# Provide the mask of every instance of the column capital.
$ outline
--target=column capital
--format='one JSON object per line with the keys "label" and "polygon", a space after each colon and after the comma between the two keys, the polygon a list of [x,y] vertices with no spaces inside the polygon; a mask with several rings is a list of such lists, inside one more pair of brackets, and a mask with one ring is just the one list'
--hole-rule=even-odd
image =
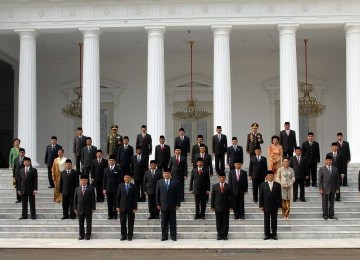
{"label": "column capital", "polygon": [[344,26],[344,31],[345,29],[346,33],[360,33],[360,24],[358,23],[346,23]]}
{"label": "column capital", "polygon": [[164,26],[145,26],[144,28],[149,36],[151,35],[152,36],[160,36],[164,35],[164,34],[166,31],[166,27]]}
{"label": "column capital", "polygon": [[82,27],[84,28],[79,28],[79,30],[83,33],[84,37],[99,37],[101,33],[100,28],[96,27]]}
{"label": "column capital", "polygon": [[233,26],[231,25],[212,25],[211,28],[212,32],[213,30],[214,36],[217,35],[229,35],[232,30]]}
{"label": "column capital", "polygon": [[295,33],[297,29],[299,26],[299,24],[294,24],[291,23],[287,24],[278,24],[278,30],[280,34],[290,34],[288,33],[292,34]]}
{"label": "column capital", "polygon": [[36,33],[35,29],[16,29],[13,31],[21,36],[19,37],[26,38],[35,38],[37,35],[37,31]]}

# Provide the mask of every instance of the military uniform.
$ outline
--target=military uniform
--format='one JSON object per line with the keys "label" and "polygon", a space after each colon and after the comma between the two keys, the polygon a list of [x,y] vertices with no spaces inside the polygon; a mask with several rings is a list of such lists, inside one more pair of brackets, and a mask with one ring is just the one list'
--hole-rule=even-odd
{"label": "military uniform", "polygon": [[[107,151],[108,155],[117,155],[119,146],[121,145],[123,141],[123,137],[120,134],[116,133],[112,133],[107,136]],[[110,128],[112,129],[116,129],[117,131],[118,127],[115,125],[114,125]]]}
{"label": "military uniform", "polygon": [[264,142],[261,134],[257,132],[255,134],[254,131],[256,128],[256,131],[259,126],[257,123],[253,123],[251,126],[253,130],[253,131],[248,134],[247,137],[247,141],[246,150],[247,152],[250,156],[250,158],[254,156],[255,156],[255,151],[258,147],[259,148],[261,149],[260,144],[264,144],[262,143]]}

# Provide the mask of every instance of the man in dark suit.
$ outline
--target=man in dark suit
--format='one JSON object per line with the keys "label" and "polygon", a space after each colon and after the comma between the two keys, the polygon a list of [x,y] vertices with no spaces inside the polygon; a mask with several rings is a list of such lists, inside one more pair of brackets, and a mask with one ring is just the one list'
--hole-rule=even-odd
{"label": "man in dark suit", "polygon": [[334,215],[334,207],[335,193],[338,193],[340,189],[341,178],[337,168],[332,165],[332,156],[326,154],[325,165],[320,168],[318,173],[319,185],[319,190],[322,197],[322,204],[323,216],[324,220],[331,219],[338,219]]}
{"label": "man in dark suit", "polygon": [[[336,167],[341,178],[340,181],[340,185],[341,187],[341,183],[344,178],[344,169],[346,166],[346,161],[342,153],[338,153],[338,144],[337,142],[333,142],[331,146],[331,152],[327,153],[327,156],[331,156],[332,158],[332,166]],[[340,196],[340,188],[338,193],[336,193],[336,201],[341,201]]]}
{"label": "man in dark suit", "polygon": [[205,144],[201,144],[200,147],[200,152],[197,154],[196,154],[195,158],[196,162],[198,158],[202,158],[203,160],[203,167],[209,171],[210,176],[214,175],[213,174],[212,158],[210,154],[206,153],[206,148]]}
{"label": "man in dark suit", "polygon": [[[200,152],[200,147],[203,143],[203,135],[198,135],[197,138],[197,142],[196,144],[192,146],[191,157],[191,163],[193,164],[193,168],[196,168],[197,166],[196,161],[196,157]],[[205,149],[205,153],[208,154],[208,148],[204,143]]]}
{"label": "man in dark suit", "polygon": [[221,126],[217,126],[216,130],[217,134],[213,136],[212,141],[212,150],[215,156],[215,169],[217,173],[220,171],[224,172],[225,168],[225,155],[227,151],[227,139],[226,135],[222,134],[222,130]]}
{"label": "man in dark suit", "polygon": [[187,154],[190,153],[190,141],[189,137],[185,136],[185,132],[184,128],[180,128],[178,132],[178,134],[179,136],[175,138],[174,145],[174,147],[180,147],[181,151],[181,155],[186,157],[187,159]]}
{"label": "man in dark suit", "polygon": [[206,205],[206,200],[210,192],[210,178],[209,171],[208,169],[203,167],[203,160],[200,156],[200,158],[197,158],[197,168],[192,169],[190,181],[190,184],[189,191],[194,194],[195,202],[195,215],[194,219],[205,219]]}
{"label": "man in dark suit", "polygon": [[260,145],[263,144],[264,140],[263,142],[262,134],[258,132],[259,125],[258,123],[254,123],[251,125],[252,131],[247,136],[247,140],[246,151],[250,156],[250,158],[254,156],[255,156],[255,150],[258,148],[262,149]]}
{"label": "man in dark suit", "polygon": [[16,197],[17,199],[15,203],[20,203],[21,201],[21,197],[19,194],[17,189],[18,189],[19,180],[20,172],[21,169],[24,168],[24,164],[23,162],[25,155],[25,149],[23,148],[19,148],[19,155],[14,161],[14,171],[15,185]]}
{"label": "man in dark suit", "polygon": [[[80,186],[75,189],[74,200],[74,212],[77,214],[79,223],[79,240],[84,240],[82,239],[90,240],[91,236],[92,224],[92,214],[95,212],[96,208],[95,192],[94,188],[88,185],[88,175],[81,175],[80,180]],[[86,220],[86,234],[84,226],[85,218]]]}
{"label": "man in dark suit", "polygon": [[307,138],[308,140],[303,143],[302,146],[302,154],[306,157],[307,165],[307,176],[309,176],[306,180],[306,186],[310,186],[310,177],[311,177],[312,186],[314,187],[318,187],[317,184],[317,165],[320,161],[320,154],[319,143],[315,141],[314,140],[314,136],[313,132],[309,132]]}
{"label": "man in dark suit", "polygon": [[180,197],[181,202],[185,201],[184,200],[184,183],[187,178],[188,174],[187,160],[186,157],[181,155],[181,151],[180,147],[175,147],[175,155],[171,157],[170,161],[169,162],[169,167],[171,170],[172,179],[178,181]]}
{"label": "man in dark suit", "polygon": [[124,136],[123,141],[123,143],[120,147],[119,145],[119,149],[117,157],[117,164],[120,165],[120,169],[121,168],[123,173],[125,174],[125,173],[129,174],[130,172],[131,163],[131,159],[134,154],[134,150],[132,146],[130,145],[129,144],[129,140],[128,136]]}
{"label": "man in dark suit", "polygon": [[136,147],[136,154],[132,157],[131,162],[131,175],[137,188],[137,191],[141,193],[138,197],[140,202],[145,202],[146,199],[144,191],[144,187],[143,185],[145,172],[147,171],[148,167],[148,157],[142,153],[142,148],[143,147],[140,146]]}
{"label": "man in dark suit", "polygon": [[24,157],[23,164],[24,162],[24,168],[20,169],[19,175],[18,186],[18,193],[21,197],[22,205],[22,217],[19,219],[27,219],[28,207],[28,200],[30,204],[31,219],[35,220],[36,218],[35,196],[38,190],[38,174],[36,169],[31,166],[31,161],[29,157]]}
{"label": "man in dark suit", "polygon": [[171,179],[171,173],[169,168],[165,168],[163,174],[163,179],[158,181],[156,191],[156,203],[157,207],[161,212],[161,230],[162,234],[161,241],[168,240],[169,226],[170,224],[170,235],[172,240],[175,241],[177,240],[177,231],[176,216],[176,212],[179,208],[181,204],[180,200],[180,196],[178,186],[178,181]]}
{"label": "man in dark suit", "polygon": [[293,185],[293,202],[296,202],[298,197],[298,189],[300,186],[300,199],[302,202],[306,202],[305,197],[305,178],[309,178],[306,174],[306,168],[307,166],[306,157],[302,155],[301,147],[296,147],[295,150],[295,156],[291,157],[289,162],[289,166],[294,170],[295,177],[295,181]]}
{"label": "man in dark suit", "polygon": [[[277,235],[277,217],[279,208],[281,208],[282,199],[281,192],[281,185],[274,181],[274,171],[267,171],[267,182],[262,183],[260,188],[259,201],[259,207],[262,212],[264,212],[264,240],[272,239],[274,240],[278,240]],[[271,224],[271,233],[270,230],[270,222]]]}
{"label": "man in dark suit", "polygon": [[81,161],[82,150],[86,145],[86,139],[87,137],[83,135],[83,131],[81,127],[78,127],[76,132],[76,136],[74,137],[73,152],[76,159],[76,170],[80,175],[81,171],[80,163]]}
{"label": "man in dark suit", "polygon": [[118,185],[124,181],[124,176],[120,168],[115,165],[115,155],[110,155],[108,161],[109,167],[104,170],[103,183],[103,194],[107,197],[108,215],[108,220],[111,219],[117,219],[116,202],[117,191]]}
{"label": "man in dark suit", "polygon": [[[121,236],[120,240],[122,241],[126,240],[131,241],[133,236],[134,223],[135,217],[135,212],[137,211],[138,195],[139,193],[136,188],[135,184],[131,183],[131,178],[130,174],[125,174],[123,183],[119,184],[117,191],[116,208],[117,211],[120,215],[121,232]],[[126,226],[128,222],[128,227]]]}
{"label": "man in dark suit", "polygon": [[62,147],[61,145],[57,144],[57,138],[56,136],[52,136],[51,139],[51,144],[47,145],[45,154],[45,158],[44,162],[47,166],[48,170],[48,174],[49,188],[54,188],[54,183],[52,177],[52,171],[51,171],[54,159],[58,157],[58,149],[59,151]]}
{"label": "man in dark suit", "polygon": [[142,125],[141,129],[141,133],[137,135],[136,142],[136,147],[142,147],[142,154],[147,157],[146,166],[146,170],[148,169],[149,159],[149,157],[152,153],[152,139],[151,135],[147,133],[147,129],[146,125]]}
{"label": "man in dark suit", "polygon": [[159,139],[160,144],[155,147],[155,160],[156,160],[158,164],[158,168],[162,171],[163,167],[167,167],[171,156],[170,146],[165,144],[165,138],[162,134]]}
{"label": "man in dark suit", "polygon": [[244,199],[244,195],[248,192],[248,181],[247,172],[241,169],[243,163],[239,160],[235,160],[234,163],[234,170],[229,171],[229,184],[232,190],[233,196],[233,201],[234,219],[245,219]]}
{"label": "man in dark suit", "polygon": [[103,185],[103,181],[104,171],[108,166],[108,160],[104,158],[103,159],[103,155],[102,150],[98,149],[96,152],[96,159],[92,160],[91,165],[91,175],[92,183],[93,187],[96,187],[96,198],[97,202],[104,202]]}
{"label": "man in dark suit", "polygon": [[351,154],[350,150],[349,143],[343,139],[343,134],[341,133],[337,133],[337,140],[338,148],[338,152],[342,154],[346,163],[342,173],[344,174],[344,176],[342,180],[342,186],[347,186],[347,168],[348,164],[351,160]]}
{"label": "man in dark suit", "polygon": [[96,157],[96,155],[97,147],[92,145],[92,141],[91,137],[87,137],[86,140],[86,145],[87,146],[83,147],[81,157],[81,163],[83,168],[82,173],[90,177],[91,165],[92,159],[93,161]]}
{"label": "man in dark suit", "polygon": [[238,145],[238,142],[237,137],[233,137],[232,140],[232,146],[229,146],[227,149],[227,163],[229,166],[231,171],[232,170],[236,167],[234,167],[234,162],[236,161],[240,161],[241,164],[243,164],[243,149],[242,147]]}
{"label": "man in dark suit", "polygon": [[62,200],[63,216],[61,219],[68,219],[70,215],[70,219],[75,219],[76,215],[74,211],[73,212],[74,206],[73,204],[74,200],[75,189],[79,186],[79,177],[78,173],[74,170],[72,168],[72,162],[69,158],[65,162],[65,168],[61,173],[60,178],[59,191],[62,196]]}
{"label": "man in dark suit", "polygon": [[157,209],[156,202],[156,190],[157,182],[163,178],[162,173],[162,171],[156,166],[158,165],[156,160],[151,160],[150,163],[150,169],[145,172],[143,187],[144,187],[144,192],[148,199],[148,203],[149,215],[148,219],[159,219],[159,210]]}
{"label": "man in dark suit", "polygon": [[224,172],[219,172],[218,176],[219,180],[219,183],[217,183],[212,186],[211,199],[211,210],[215,212],[216,218],[217,240],[228,240],[229,220],[229,214],[233,207],[233,198],[231,186],[225,182],[226,177]]}
{"label": "man in dark suit", "polygon": [[249,170],[249,176],[252,180],[253,196],[253,200],[256,204],[258,201],[258,193],[260,186],[264,181],[267,173],[267,159],[263,156],[261,156],[261,148],[257,148],[255,151],[255,156],[251,157],[250,161]]}
{"label": "man in dark suit", "polygon": [[280,132],[279,136],[280,138],[279,142],[283,149],[283,158],[287,157],[290,158],[293,156],[293,151],[294,151],[296,146],[297,146],[296,138],[296,134],[294,130],[290,130],[290,122],[286,122],[285,121],[284,126],[285,129],[281,131]]}

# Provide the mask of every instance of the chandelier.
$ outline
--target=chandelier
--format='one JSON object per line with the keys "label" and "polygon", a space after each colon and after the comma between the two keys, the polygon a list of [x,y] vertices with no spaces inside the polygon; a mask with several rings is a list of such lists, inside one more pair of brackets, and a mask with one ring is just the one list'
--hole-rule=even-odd
{"label": "chandelier", "polygon": [[211,113],[207,111],[207,109],[203,107],[199,107],[195,104],[197,100],[193,98],[193,47],[194,41],[189,41],[190,45],[191,62],[190,65],[190,100],[187,100],[187,106],[179,108],[176,112],[172,114],[174,118],[176,118],[182,120],[197,120],[205,118],[211,115]]}
{"label": "chandelier", "polygon": [[311,84],[308,83],[307,76],[307,45],[308,39],[304,39],[305,49],[305,76],[306,82],[300,86],[300,90],[303,92],[303,96],[299,98],[299,113],[307,117],[315,117],[319,116],[324,113],[325,109],[326,109],[326,105],[322,104],[316,97],[311,95],[311,91],[315,91],[315,85]]}
{"label": "chandelier", "polygon": [[74,86],[73,91],[75,95],[75,98],[71,100],[70,101],[66,106],[67,107],[62,108],[62,112],[66,115],[70,117],[78,118],[82,118],[82,64],[83,60],[82,59],[82,50],[83,44],[79,42],[80,54],[80,86],[75,87]]}

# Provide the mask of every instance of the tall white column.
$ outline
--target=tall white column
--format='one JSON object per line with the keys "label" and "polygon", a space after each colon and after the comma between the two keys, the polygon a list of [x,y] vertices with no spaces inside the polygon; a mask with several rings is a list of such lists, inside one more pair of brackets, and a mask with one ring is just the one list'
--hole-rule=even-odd
{"label": "tall white column", "polygon": [[82,104],[82,127],[84,131],[84,135],[91,137],[94,145],[100,148],[100,88],[99,43],[99,38],[100,32],[99,28],[80,28],[80,31],[84,34],[83,51],[83,81]]}
{"label": "tall white column", "polygon": [[232,143],[231,142],[232,136],[232,109],[231,83],[230,50],[229,38],[232,27],[231,25],[227,26],[211,26],[213,32],[214,40],[214,68],[213,75],[214,79],[213,86],[213,96],[214,108],[213,110],[214,126],[213,130],[215,134],[216,126],[220,125],[223,129],[223,133],[228,136],[228,144]]}
{"label": "tall white column", "polygon": [[347,122],[347,138],[350,144],[351,152],[351,163],[354,164],[354,163],[359,164],[360,162],[360,137],[359,133],[360,119],[360,51],[360,24],[346,24],[345,28],[346,32],[346,100]]}
{"label": "tall white column", "polygon": [[299,25],[295,24],[291,24],[289,25],[278,25],[278,28],[280,40],[280,129],[283,129],[284,122],[290,122],[292,128],[296,133],[296,137],[298,143],[299,141],[299,120],[298,97],[298,88],[297,67],[296,44],[296,31]]}
{"label": "tall white column", "polygon": [[[148,132],[152,135],[153,145],[153,152],[160,135],[165,135],[165,88],[164,65],[164,39],[165,27],[161,26],[155,27],[144,27],[148,35],[148,56],[147,79],[147,124]],[[152,159],[154,156],[154,151],[149,158]]]}
{"label": "tall white column", "polygon": [[36,32],[32,29],[27,30],[15,30],[20,36],[20,51],[19,74],[18,108],[18,136],[21,141],[21,147],[25,148],[26,156],[31,158],[33,167],[38,165],[37,158],[37,104],[36,60]]}

